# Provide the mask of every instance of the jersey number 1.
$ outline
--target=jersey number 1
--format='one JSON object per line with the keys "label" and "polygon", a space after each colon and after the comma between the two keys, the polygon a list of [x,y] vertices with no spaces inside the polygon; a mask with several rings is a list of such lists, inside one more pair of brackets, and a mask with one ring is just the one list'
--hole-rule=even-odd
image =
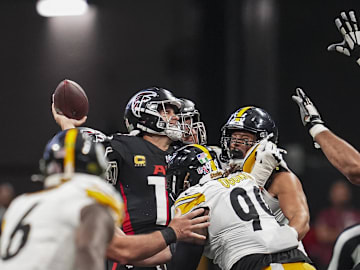
{"label": "jersey number 1", "polygon": [[155,193],[157,212],[157,217],[156,224],[161,225],[167,225],[168,217],[168,202],[166,188],[166,178],[162,176],[148,176],[148,184],[150,185],[154,185],[155,187]]}

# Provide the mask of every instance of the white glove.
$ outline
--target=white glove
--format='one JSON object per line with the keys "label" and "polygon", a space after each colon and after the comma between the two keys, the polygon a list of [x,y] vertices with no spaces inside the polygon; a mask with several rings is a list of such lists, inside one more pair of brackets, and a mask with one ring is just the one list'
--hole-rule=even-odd
{"label": "white glove", "polygon": [[277,147],[277,145],[270,141],[269,142],[269,138],[265,138],[251,148],[249,150],[246,155],[244,159],[243,167],[243,171],[250,173],[254,177],[256,181],[259,186],[263,187],[271,175],[273,171],[276,167],[280,166],[288,170],[287,165],[283,158],[282,154],[285,153],[286,155],[286,151]]}
{"label": "white glove", "polygon": [[[299,106],[301,119],[304,126],[308,128],[310,134],[313,138],[314,139],[317,134],[325,130],[329,130],[322,124],[324,124],[319,113],[316,108],[308,97],[301,88],[297,88],[296,90],[296,94],[292,96],[292,98],[297,104]],[[315,148],[320,148],[320,147],[315,141],[314,144]]]}
{"label": "white glove", "polygon": [[335,23],[339,31],[342,35],[344,39],[341,43],[332,44],[328,47],[328,51],[337,51],[343,54],[354,58],[356,62],[360,65],[360,32],[358,28],[357,22],[354,11],[350,11],[348,16],[344,11],[340,13],[341,18],[336,18]]}

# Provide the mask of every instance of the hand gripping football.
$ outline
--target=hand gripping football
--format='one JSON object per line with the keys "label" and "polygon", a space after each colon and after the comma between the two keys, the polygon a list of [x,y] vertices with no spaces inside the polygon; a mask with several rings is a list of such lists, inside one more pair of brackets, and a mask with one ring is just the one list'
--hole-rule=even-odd
{"label": "hand gripping football", "polygon": [[85,92],[80,85],[73,81],[66,79],[61,81],[57,87],[54,92],[53,99],[55,109],[57,113],[62,114],[69,118],[79,120],[88,114],[89,105],[87,96]]}

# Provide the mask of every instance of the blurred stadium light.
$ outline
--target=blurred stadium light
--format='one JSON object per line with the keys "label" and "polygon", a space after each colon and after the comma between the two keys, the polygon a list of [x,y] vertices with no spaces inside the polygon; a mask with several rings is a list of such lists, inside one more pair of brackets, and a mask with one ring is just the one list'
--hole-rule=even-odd
{"label": "blurred stadium light", "polygon": [[37,12],[42,16],[46,17],[69,16],[77,16],[85,14],[88,8],[88,4],[87,4],[86,0],[38,0],[36,6]]}

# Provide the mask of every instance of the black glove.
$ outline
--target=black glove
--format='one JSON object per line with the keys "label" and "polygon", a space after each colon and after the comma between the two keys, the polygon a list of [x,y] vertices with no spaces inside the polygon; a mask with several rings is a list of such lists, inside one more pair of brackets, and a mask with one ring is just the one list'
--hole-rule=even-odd
{"label": "black glove", "polygon": [[[301,119],[304,126],[308,128],[309,132],[313,138],[319,133],[328,129],[322,124],[324,124],[319,113],[316,108],[311,101],[305,94],[303,90],[301,88],[297,88],[296,91],[296,95],[293,95],[292,98],[297,104],[299,106]],[[320,148],[320,147],[315,141],[315,148]]]}
{"label": "black glove", "polygon": [[343,54],[352,57],[360,66],[360,33],[354,11],[350,11],[348,16],[344,11],[340,13],[341,18],[336,18],[335,23],[339,31],[342,35],[344,39],[341,43],[332,44],[327,47],[328,51],[337,51]]}

